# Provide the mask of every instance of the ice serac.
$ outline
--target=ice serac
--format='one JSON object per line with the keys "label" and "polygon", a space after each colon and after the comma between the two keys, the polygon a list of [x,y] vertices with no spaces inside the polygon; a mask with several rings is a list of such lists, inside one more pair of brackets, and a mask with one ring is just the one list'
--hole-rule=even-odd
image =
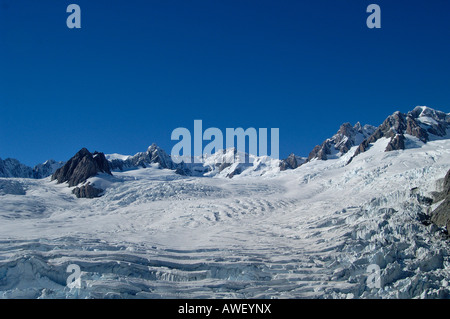
{"label": "ice serac", "polygon": [[109,165],[112,170],[119,170],[141,168],[145,168],[152,164],[159,164],[159,168],[176,169],[177,167],[173,162],[168,154],[160,147],[153,143],[147,150],[146,152],[140,152],[123,160],[121,159],[113,159],[109,161]]}
{"label": "ice serac", "polygon": [[337,133],[332,137],[324,141],[321,145],[317,145],[310,153],[305,162],[308,162],[314,159],[323,160],[339,157],[348,152],[351,147],[358,145],[365,139],[371,135],[372,135],[376,128],[370,125],[366,125],[362,126],[359,122],[353,126],[349,123],[342,124]]}
{"label": "ice serac", "polygon": [[108,161],[106,159],[104,154],[98,152],[90,153],[85,147],[78,152],[65,164],[60,168],[56,170],[51,179],[61,183],[67,182],[70,187],[75,186],[81,183],[86,182],[88,178],[95,176],[100,173],[105,173],[112,175],[110,170]]}
{"label": "ice serac", "polygon": [[432,139],[444,138],[447,134],[447,130],[450,126],[450,115],[446,113],[424,106],[418,106],[411,111],[405,114],[398,111],[387,117],[383,123],[376,129],[374,133],[363,141],[359,146],[352,157],[349,162],[356,156],[366,151],[374,143],[383,138],[389,138],[390,140],[385,151],[401,150],[407,148],[407,140],[417,138],[421,143],[426,143]]}

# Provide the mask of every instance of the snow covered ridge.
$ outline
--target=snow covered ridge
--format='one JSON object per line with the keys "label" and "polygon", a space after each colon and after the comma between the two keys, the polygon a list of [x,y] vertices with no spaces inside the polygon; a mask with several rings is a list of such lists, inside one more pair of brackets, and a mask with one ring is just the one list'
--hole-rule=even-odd
{"label": "snow covered ridge", "polygon": [[[439,111],[423,106],[418,106],[406,114],[396,112],[391,115],[378,127],[367,125],[362,126],[359,122],[352,126],[348,123],[342,124],[337,133],[333,136],[314,148],[307,157],[298,156],[293,153],[287,158],[282,160],[271,160],[266,156],[256,156],[252,154],[239,153],[233,148],[219,151],[202,159],[201,163],[197,163],[190,158],[184,160],[174,159],[154,143],[145,152],[141,152],[134,155],[108,154],[104,155],[108,162],[111,171],[122,171],[132,169],[144,168],[156,164],[161,168],[171,169],[176,171],[179,175],[233,177],[239,175],[246,171],[258,176],[268,173],[272,174],[277,170],[276,166],[281,171],[288,169],[294,169],[308,162],[315,160],[327,160],[341,157],[351,150],[354,146],[359,146],[349,160],[368,149],[374,142],[383,137],[390,138],[390,142],[386,147],[386,151],[413,148],[432,140],[449,138],[450,114]],[[0,160],[0,177],[45,178],[53,174],[66,163],[50,160],[31,168],[14,159]],[[229,158],[240,159],[233,161]]]}
{"label": "snow covered ridge", "polygon": [[[450,138],[448,130],[450,126],[450,114],[439,111],[423,106],[419,106],[406,114],[396,112],[390,115],[378,128],[367,124],[363,126],[358,122],[353,127],[348,123],[343,123],[335,135],[314,148],[307,157],[296,156],[293,152],[288,158],[281,160],[273,160],[265,156],[258,157],[251,154],[240,153],[234,148],[219,151],[204,158],[200,161],[194,161],[190,158],[178,164],[181,160],[174,160],[167,153],[155,144],[151,145],[147,151],[133,156],[127,156],[115,154],[105,156],[110,160],[111,170],[118,170],[143,168],[156,163],[162,168],[174,169],[180,175],[234,177],[243,173],[260,176],[268,173],[273,174],[279,170],[294,169],[308,162],[315,160],[325,160],[342,157],[355,146],[359,146],[349,159],[349,163],[356,156],[365,151],[375,142],[381,138],[385,137],[391,140],[384,151],[398,150],[416,147],[431,140]],[[199,164],[193,164],[196,162],[202,162]],[[234,157],[234,161],[229,159]]]}
{"label": "snow covered ridge", "polygon": [[377,128],[367,124],[363,127],[358,123],[353,127],[348,123],[343,124],[335,135],[321,144],[315,147],[308,157],[307,162],[316,159],[325,160],[332,158],[339,157],[345,154],[354,146],[358,146],[350,161],[356,156],[365,151],[374,143],[381,138],[390,138],[389,144],[386,147],[386,151],[398,150],[416,147],[431,140],[449,138],[450,114],[435,110],[425,106],[418,106],[411,111],[405,114],[398,111],[387,117],[385,121]]}

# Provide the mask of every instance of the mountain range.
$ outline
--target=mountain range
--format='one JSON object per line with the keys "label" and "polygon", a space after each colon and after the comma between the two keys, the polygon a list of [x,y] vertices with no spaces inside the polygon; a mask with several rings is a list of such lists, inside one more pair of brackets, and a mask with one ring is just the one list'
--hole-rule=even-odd
{"label": "mountain range", "polygon": [[[219,175],[231,178],[249,169],[254,170],[260,170],[262,174],[261,166],[274,165],[278,164],[280,170],[293,169],[313,160],[326,160],[343,156],[354,146],[359,146],[349,160],[349,162],[356,156],[365,151],[374,143],[381,138],[388,138],[389,142],[385,150],[390,151],[416,147],[431,140],[448,137],[447,131],[450,126],[450,114],[446,113],[424,106],[418,106],[406,114],[398,111],[387,117],[380,126],[376,127],[368,124],[363,126],[358,122],[353,126],[349,123],[342,124],[336,134],[314,147],[307,157],[299,156],[292,153],[286,158],[281,160],[264,160],[252,154],[240,154],[246,161],[237,165],[233,165],[227,162],[226,158],[237,153],[236,149],[221,150],[211,155],[200,164],[175,164],[167,153],[154,143],[144,152],[140,152],[132,156],[116,154],[106,154],[95,152],[105,158],[111,171],[145,168],[155,163],[161,168],[171,169],[182,175],[207,176]],[[32,168],[21,163],[16,159],[8,158],[4,160],[0,159],[0,177],[44,178],[53,175],[58,169],[63,167],[66,162],[49,160]],[[218,174],[225,170],[225,174]],[[83,152],[88,152],[85,148]]]}

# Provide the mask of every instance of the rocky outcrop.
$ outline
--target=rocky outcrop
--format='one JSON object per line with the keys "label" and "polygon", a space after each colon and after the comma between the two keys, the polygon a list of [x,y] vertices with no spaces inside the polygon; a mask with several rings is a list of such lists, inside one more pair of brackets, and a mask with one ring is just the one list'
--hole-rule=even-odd
{"label": "rocky outcrop", "polygon": [[[384,137],[391,138],[391,140],[388,146],[388,150],[400,149],[404,149],[404,137],[397,137],[405,132],[407,127],[407,123],[405,115],[399,112],[395,112],[395,113],[387,117],[383,123],[376,129],[374,133],[363,141],[359,146],[352,157],[349,162],[356,156],[368,150],[373,143]],[[394,138],[397,141],[393,141]]]}
{"label": "rocky outcrop", "polygon": [[175,171],[176,174],[184,176],[188,176],[191,175],[191,171],[186,165],[183,161],[177,166],[177,167]]}
{"label": "rocky outcrop", "polygon": [[444,179],[443,185],[443,189],[441,192],[434,194],[434,202],[436,203],[441,202],[441,204],[432,212],[431,217],[431,221],[440,227],[446,227],[447,231],[450,232],[450,169],[446,175]]}
{"label": "rocky outcrop", "polygon": [[317,145],[310,153],[305,162],[308,162],[314,159],[323,160],[327,160],[331,155],[340,156],[347,153],[352,147],[358,145],[365,139],[375,132],[375,127],[368,125],[363,126],[358,122],[353,126],[349,123],[342,124],[337,133],[332,137],[324,141],[321,145]]}
{"label": "rocky outcrop", "polygon": [[308,162],[312,160],[313,159],[323,160],[327,160],[327,154],[330,154],[330,142],[327,140],[320,145],[316,145],[310,153],[306,161]]}
{"label": "rocky outcrop", "polygon": [[406,128],[405,133],[418,138],[423,142],[426,143],[429,139],[429,135],[427,131],[419,125],[418,121],[414,120],[410,115],[407,115],[406,120]]}
{"label": "rocky outcrop", "polygon": [[100,197],[104,190],[97,188],[96,188],[89,183],[87,183],[87,184],[73,189],[72,192],[77,198],[93,198]]}
{"label": "rocky outcrop", "polygon": [[106,173],[112,175],[109,166],[109,164],[103,153],[97,153],[99,152],[90,153],[85,147],[78,152],[65,164],[52,175],[52,180],[57,180],[58,183],[68,182],[69,187],[75,186],[86,181],[89,178],[95,176],[100,173]]}
{"label": "rocky outcrop", "polygon": [[418,106],[406,114],[397,111],[393,114],[387,117],[383,123],[378,127],[372,135],[367,138],[361,143],[348,163],[356,156],[368,150],[372,144],[382,138],[389,138],[390,140],[385,150],[387,152],[389,151],[405,149],[406,143],[406,135],[414,137],[420,140],[421,142],[426,143],[430,140],[430,134],[439,137],[443,137],[447,134],[447,130],[450,126],[450,115],[424,106]]}
{"label": "rocky outcrop", "polygon": [[403,134],[396,134],[390,141],[387,146],[385,150],[386,152],[396,150],[401,150],[405,149],[405,138]]}
{"label": "rocky outcrop", "polygon": [[450,114],[445,113],[441,111],[435,110],[431,108],[423,106],[418,106],[408,113],[413,119],[417,119],[422,127],[427,133],[432,134],[436,136],[442,137],[447,134],[447,130],[450,125]]}
{"label": "rocky outcrop", "polygon": [[289,169],[294,169],[302,165],[306,160],[307,159],[299,156],[294,155],[296,154],[291,153],[287,158],[280,161],[280,171],[283,171]]}

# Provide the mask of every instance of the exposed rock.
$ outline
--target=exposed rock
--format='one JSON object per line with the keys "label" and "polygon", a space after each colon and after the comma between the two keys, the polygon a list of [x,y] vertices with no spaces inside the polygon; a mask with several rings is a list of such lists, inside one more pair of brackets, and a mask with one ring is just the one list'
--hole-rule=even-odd
{"label": "exposed rock", "polygon": [[409,114],[407,117],[407,126],[405,132],[405,133],[416,137],[420,139],[421,141],[425,143],[429,140],[429,136],[426,130],[421,127]]}
{"label": "exposed rock", "polygon": [[175,171],[175,173],[180,175],[187,176],[191,174],[191,171],[187,168],[186,164],[182,161],[177,167]]}
{"label": "exposed rock", "polygon": [[446,197],[448,198],[442,202],[433,212],[432,214],[431,221],[440,227],[447,227],[447,231],[450,231],[450,227],[449,229],[448,226],[450,223],[450,198]]}
{"label": "exposed rock", "polygon": [[87,183],[87,184],[80,187],[77,187],[72,190],[72,193],[78,198],[93,198],[100,197],[103,191],[102,189],[96,188],[89,183]]}
{"label": "exposed rock", "polygon": [[315,146],[311,152],[310,153],[307,159],[307,162],[311,161],[312,159],[327,160],[327,154],[331,153],[330,152],[329,143],[328,141],[325,141],[320,145]]}
{"label": "exposed rock", "polygon": [[387,151],[400,150],[404,150],[405,148],[405,138],[403,134],[396,134],[395,137],[391,138],[391,139],[385,150],[387,153]]}
{"label": "exposed rock", "polygon": [[445,176],[443,186],[443,190],[435,196],[434,203],[442,201],[442,202],[432,213],[431,221],[440,227],[447,227],[447,231],[450,231],[450,169]]}
{"label": "exposed rock", "polygon": [[389,138],[391,139],[385,151],[390,151],[394,150],[405,149],[405,134],[416,137],[424,143],[428,142],[431,134],[442,137],[447,134],[447,130],[450,126],[450,115],[424,106],[419,106],[406,114],[397,111],[393,114],[387,117],[385,121],[375,130],[375,132],[361,143],[348,163],[356,156],[367,150],[371,145],[381,138]]}
{"label": "exposed rock", "polygon": [[422,106],[418,106],[408,113],[412,118],[417,120],[422,127],[429,133],[434,135],[444,137],[447,133],[447,129],[450,124],[450,114],[445,113],[428,107]]}
{"label": "exposed rock", "polygon": [[237,175],[241,174],[242,171],[238,165],[234,170],[227,174],[228,179],[229,178],[233,178],[236,174]]}
{"label": "exposed rock", "polygon": [[112,175],[109,168],[109,164],[103,153],[96,152],[92,154],[85,148],[83,148],[63,166],[57,170],[52,176],[52,180],[56,179],[58,183],[68,182],[69,186],[75,186],[100,173],[106,173]]}
{"label": "exposed rock", "polygon": [[223,163],[218,163],[214,164],[218,167],[219,172],[223,171],[226,168],[231,166],[231,163],[225,162],[221,162]]}
{"label": "exposed rock", "polygon": [[305,163],[306,159],[302,157],[296,155],[292,153],[285,159],[280,161],[280,171],[283,171],[287,169],[294,169],[300,166],[304,163]]}
{"label": "exposed rock", "polygon": [[373,134],[376,128],[370,125],[366,125],[362,126],[359,122],[353,126],[349,123],[345,123],[341,125],[337,133],[332,137],[324,141],[321,145],[317,145],[310,153],[305,162],[308,162],[314,159],[327,160],[334,152],[337,156],[345,154],[354,146],[358,145],[362,142],[367,138]]}

